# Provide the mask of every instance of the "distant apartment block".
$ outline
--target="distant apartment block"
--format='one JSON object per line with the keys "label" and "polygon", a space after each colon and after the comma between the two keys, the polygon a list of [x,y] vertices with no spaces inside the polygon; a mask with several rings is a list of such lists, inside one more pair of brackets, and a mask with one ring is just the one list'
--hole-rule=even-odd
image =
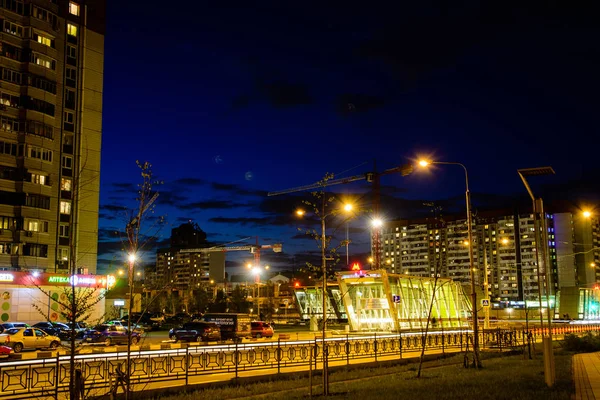
{"label": "distant apartment block", "polygon": [[[532,300],[538,298],[538,266],[533,215],[501,210],[490,212],[482,212],[475,216],[473,225],[475,281],[483,289],[486,270],[488,277],[488,286],[493,300],[510,301]],[[413,276],[433,277],[436,270],[440,277],[448,277],[465,285],[470,283],[469,241],[465,217],[444,217],[439,219],[401,220],[387,222],[382,231],[382,267],[392,273],[405,274]],[[580,213],[565,212],[546,214],[548,259],[552,295],[563,287],[593,287],[600,282],[600,220],[593,216],[586,218]]]}

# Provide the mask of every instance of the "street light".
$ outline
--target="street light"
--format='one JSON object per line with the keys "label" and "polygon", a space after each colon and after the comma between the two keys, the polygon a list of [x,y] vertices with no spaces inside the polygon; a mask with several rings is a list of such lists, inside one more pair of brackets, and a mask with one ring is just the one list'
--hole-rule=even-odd
{"label": "street light", "polygon": [[[321,233],[320,237],[321,241],[321,259],[322,263],[321,267],[322,277],[322,339],[323,371],[323,395],[328,397],[329,393],[328,366],[328,350],[325,344],[327,313],[326,303],[327,289],[327,260],[325,252],[326,244],[326,218],[333,215],[337,214],[338,210],[326,213],[326,206],[328,203],[326,202],[325,193],[323,192],[320,199],[321,201],[319,214],[321,225]],[[306,213],[300,209],[295,211],[297,216],[302,216]],[[347,211],[348,204],[344,205],[341,210]]]}
{"label": "street light", "polygon": [[[470,245],[469,250],[470,275],[471,285],[472,310],[474,335],[473,346],[474,359],[473,363],[476,368],[481,368],[482,366],[479,356],[478,318],[477,315],[477,300],[475,280],[474,260],[473,249],[474,246]],[[465,175],[465,181],[466,189],[465,193],[467,218],[468,240],[468,244],[473,243],[471,203],[467,168],[462,163],[454,162],[444,162],[434,161],[434,162],[422,159],[417,163],[424,168],[434,164],[443,165],[457,165],[463,168]]]}
{"label": "street light", "polygon": [[131,387],[130,385],[131,375],[131,351],[132,331],[133,333],[131,317],[133,308],[133,296],[134,274],[134,270],[136,258],[136,254],[132,252],[128,255],[129,267],[129,297],[128,318],[128,322],[127,333],[128,337],[127,346],[127,390],[126,395],[129,399]]}
{"label": "street light", "polygon": [[[380,247],[378,243],[374,246],[373,241],[374,235],[376,239],[380,238],[380,235],[376,235],[371,234],[371,248],[372,252],[374,247],[375,248],[374,254],[372,254],[374,261],[375,269],[381,268],[381,260]],[[371,225],[374,230],[379,230],[383,225],[383,220],[376,215],[371,221]],[[373,269],[373,263],[370,268]]]}
{"label": "street light", "polygon": [[[349,265],[349,223],[347,219],[346,222],[346,265]],[[353,210],[354,206],[350,203],[346,203],[343,208],[345,212],[349,213]]]}
{"label": "street light", "polygon": [[590,218],[592,214],[591,213],[590,211],[584,210],[586,211],[582,211],[584,212],[582,213],[585,218]]}
{"label": "street light", "polygon": [[534,224],[536,231],[536,256],[538,283],[538,294],[540,306],[540,322],[543,333],[542,298],[542,291],[541,268],[540,261],[542,261],[544,268],[546,291],[546,295],[548,326],[548,336],[543,336],[544,362],[544,372],[546,384],[551,388],[555,382],[555,370],[554,357],[552,345],[552,334],[550,304],[550,278],[548,272],[548,263],[546,245],[546,221],[542,199],[535,197],[530,187],[526,178],[528,176],[536,176],[551,175],[555,174],[554,170],[550,167],[539,167],[535,168],[518,169],[517,172],[523,183],[532,201],[533,205]]}

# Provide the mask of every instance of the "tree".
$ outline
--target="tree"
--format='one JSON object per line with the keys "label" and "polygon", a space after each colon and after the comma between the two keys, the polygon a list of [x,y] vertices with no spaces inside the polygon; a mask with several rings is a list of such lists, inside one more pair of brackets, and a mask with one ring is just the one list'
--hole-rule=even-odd
{"label": "tree", "polygon": [[[155,201],[159,193],[155,187],[163,183],[154,179],[151,163],[136,161],[142,179],[138,186],[136,201],[136,207],[126,211],[126,223],[125,227],[126,241],[129,254],[129,266],[128,270],[129,286],[128,334],[126,376],[126,400],[132,399],[131,386],[131,358],[132,330],[133,323],[139,321],[132,321],[133,291],[135,272],[135,263],[140,257],[140,253],[147,246],[153,242],[164,221],[162,217],[151,220],[148,215],[154,213],[155,205]],[[151,222],[147,229],[145,222]]]}
{"label": "tree", "polygon": [[218,290],[217,293],[215,300],[213,303],[209,304],[209,312],[218,313],[223,313],[228,311],[228,303],[226,295],[224,291],[222,290]]}
{"label": "tree", "polygon": [[[323,396],[329,395],[328,369],[328,350],[325,341],[327,317],[326,299],[328,294],[327,285],[327,281],[329,277],[333,277],[334,273],[332,267],[339,262],[340,258],[338,252],[339,248],[345,245],[345,241],[340,242],[337,246],[332,246],[333,235],[328,236],[326,232],[326,221],[330,218],[334,217],[342,213],[343,209],[335,195],[326,193],[327,182],[334,178],[334,174],[326,173],[323,179],[317,183],[320,189],[310,193],[313,197],[312,201],[303,201],[303,203],[311,209],[313,214],[320,220],[321,229],[319,233],[316,229],[308,229],[304,232],[316,241],[318,247],[321,251],[321,266],[319,267],[307,262],[306,267],[306,271],[321,277],[322,281],[322,313],[323,311],[322,324],[323,368]],[[365,210],[357,209],[354,216]],[[333,261],[328,266],[327,261]],[[298,214],[302,215],[303,211]]]}
{"label": "tree", "polygon": [[192,301],[191,306],[191,310],[198,313],[205,313],[208,307],[212,300],[212,294],[208,291],[206,287],[201,287],[193,291]]}
{"label": "tree", "polygon": [[[433,251],[434,257],[434,278],[432,287],[431,300],[429,306],[427,318],[426,325],[422,338],[421,348],[421,352],[417,374],[417,378],[421,377],[422,366],[424,359],[425,351],[429,328],[430,321],[434,322],[431,317],[433,306],[435,301],[439,276],[439,270],[438,266],[441,261],[439,258],[439,253],[436,252],[436,245],[437,241],[434,241],[434,246]],[[435,212],[441,210],[441,207],[436,207],[431,203],[432,207],[433,207],[432,211],[434,214],[434,220],[439,220]],[[444,223],[443,222],[440,217],[440,222]]]}
{"label": "tree", "polygon": [[[96,323],[101,321],[91,321],[91,316],[97,305],[103,301],[107,294],[108,282],[105,282],[105,287],[83,286],[78,286],[76,280],[71,278],[69,286],[62,289],[62,293],[51,293],[39,285],[34,284],[44,295],[56,302],[59,306],[58,313],[67,321],[71,328],[68,340],[69,362],[69,400],[81,400],[83,389],[83,376],[77,366],[75,358],[77,351],[76,339],[77,335],[76,326],[77,322]],[[99,187],[99,172],[92,168],[87,168],[87,151],[86,154],[78,154],[74,160],[71,181],[71,224],[68,231],[69,245],[68,256],[66,260],[60,260],[61,266],[65,265],[70,278],[81,272],[79,266],[88,251],[79,241],[79,209],[89,201],[97,201],[96,194]],[[40,308],[38,304],[31,305],[48,321],[54,320],[47,310]],[[87,148],[86,143],[81,143],[81,148]],[[81,380],[76,380],[77,376]]]}
{"label": "tree", "polygon": [[230,297],[230,301],[231,307],[235,312],[242,313],[248,313],[251,303],[247,301],[246,291],[238,285],[233,289]]}

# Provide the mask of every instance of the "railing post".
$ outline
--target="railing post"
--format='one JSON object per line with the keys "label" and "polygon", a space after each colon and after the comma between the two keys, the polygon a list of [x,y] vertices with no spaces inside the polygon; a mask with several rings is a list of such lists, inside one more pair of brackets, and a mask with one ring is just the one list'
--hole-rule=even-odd
{"label": "railing post", "polygon": [[[312,384],[313,378],[312,370],[313,371],[312,365],[313,351],[312,346],[309,346],[309,385],[310,389],[309,394],[309,398],[312,399],[313,383]],[[316,344],[316,338],[315,340],[315,346]]]}
{"label": "railing post", "polygon": [[185,375],[186,390],[189,383],[189,367],[190,363],[189,358],[189,346],[186,346],[186,360],[185,371],[186,377]]}
{"label": "railing post", "polygon": [[349,366],[349,355],[350,351],[349,336],[350,335],[346,334],[346,339],[345,348],[346,354],[347,366]]}
{"label": "railing post", "polygon": [[58,351],[57,350],[56,359],[56,365],[55,384],[55,397],[54,395],[55,400],[58,400],[58,389],[59,385],[60,367],[60,356]]}
{"label": "railing post", "polygon": [[276,373],[280,374],[280,367],[281,355],[280,338],[278,338],[277,347],[277,368],[278,372]]}
{"label": "railing post", "polygon": [[374,334],[374,352],[375,362],[379,361],[377,359],[377,340],[376,331]]}
{"label": "railing post", "polygon": [[398,333],[399,337],[399,354],[401,360],[403,356],[402,352],[403,348],[403,346],[401,332]]}
{"label": "railing post", "polygon": [[238,377],[238,361],[237,363],[238,357],[238,340],[234,340],[235,346],[235,351],[234,355],[235,355],[234,359],[235,371],[235,379],[237,383]]}

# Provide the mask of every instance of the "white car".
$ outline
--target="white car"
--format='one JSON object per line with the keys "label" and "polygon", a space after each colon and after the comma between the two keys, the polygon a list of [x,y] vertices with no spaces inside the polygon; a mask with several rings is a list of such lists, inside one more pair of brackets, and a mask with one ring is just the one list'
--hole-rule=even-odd
{"label": "white car", "polygon": [[60,337],[49,335],[40,329],[28,327],[26,328],[21,328],[11,328],[4,331],[0,336],[0,345],[3,345],[11,347],[15,353],[19,353],[24,349],[41,349],[46,348],[55,349],[59,347],[60,343]]}

